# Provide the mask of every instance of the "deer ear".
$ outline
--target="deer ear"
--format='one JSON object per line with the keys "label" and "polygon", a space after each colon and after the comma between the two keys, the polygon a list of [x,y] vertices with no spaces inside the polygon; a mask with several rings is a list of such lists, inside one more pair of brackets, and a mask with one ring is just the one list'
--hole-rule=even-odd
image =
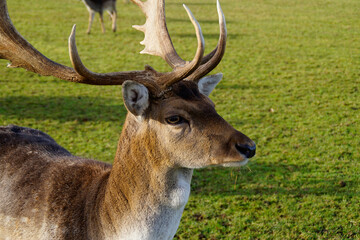
{"label": "deer ear", "polygon": [[149,93],[147,88],[143,85],[139,83],[133,81],[127,80],[122,85],[123,98],[124,100],[125,105],[129,112],[136,116],[140,116],[144,114],[145,110],[148,108],[149,104]]}
{"label": "deer ear", "polygon": [[223,75],[222,73],[218,73],[213,75],[203,77],[199,80],[198,85],[199,91],[203,94],[207,96],[209,96],[216,86],[220,81],[222,79]]}

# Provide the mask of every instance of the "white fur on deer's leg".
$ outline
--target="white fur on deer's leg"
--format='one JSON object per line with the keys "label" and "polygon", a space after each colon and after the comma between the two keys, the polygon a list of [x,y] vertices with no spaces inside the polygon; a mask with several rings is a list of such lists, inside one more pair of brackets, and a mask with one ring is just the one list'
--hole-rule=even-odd
{"label": "white fur on deer's leg", "polygon": [[105,30],[103,18],[103,14],[101,11],[99,14],[99,21],[100,19],[102,33],[105,33]]}
{"label": "white fur on deer's leg", "polygon": [[91,10],[89,10],[89,21],[88,25],[87,34],[90,34],[93,21],[95,16],[95,12]]}
{"label": "white fur on deer's leg", "polygon": [[117,28],[116,24],[117,14],[116,10],[111,13],[112,25],[112,31],[115,32],[116,32],[116,28]]}

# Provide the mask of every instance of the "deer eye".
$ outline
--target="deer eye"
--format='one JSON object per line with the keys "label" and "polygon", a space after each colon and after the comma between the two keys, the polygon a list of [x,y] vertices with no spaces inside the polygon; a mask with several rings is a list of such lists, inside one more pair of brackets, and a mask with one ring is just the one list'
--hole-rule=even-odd
{"label": "deer eye", "polygon": [[174,116],[172,116],[165,119],[167,123],[173,125],[177,125],[185,122],[185,119],[180,116],[176,115]]}

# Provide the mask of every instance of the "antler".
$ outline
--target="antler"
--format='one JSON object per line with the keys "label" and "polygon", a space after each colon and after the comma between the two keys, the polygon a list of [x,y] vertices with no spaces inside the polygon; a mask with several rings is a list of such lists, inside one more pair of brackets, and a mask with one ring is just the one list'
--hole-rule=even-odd
{"label": "antler", "polygon": [[[0,0],[0,59],[7,59],[12,62],[7,67],[18,67],[46,76],[53,76],[65,80],[73,82],[95,85],[121,85],[126,80],[132,79],[142,83],[151,89],[158,90],[159,88],[153,81],[153,76],[157,74],[153,69],[147,68],[143,71],[138,71],[122,72],[103,74],[83,74],[85,71],[77,71],[71,68],[55,62],[44,56],[27,41],[21,35],[15,28],[12,23],[7,10],[6,0]],[[76,70],[80,70],[78,65],[79,59],[76,57],[77,53],[75,43],[75,27],[74,27],[71,35],[69,44],[74,66]]]}
{"label": "antler", "polygon": [[144,25],[134,25],[133,27],[138,30],[144,32],[145,37],[141,44],[145,45],[145,49],[140,52],[143,54],[148,54],[162,57],[174,70],[170,73],[165,75],[158,80],[158,83],[164,87],[169,86],[176,82],[185,78],[197,69],[201,62],[204,52],[204,40],[199,23],[197,21],[186,5],[183,5],[187,12],[191,21],[195,27],[198,44],[197,50],[194,59],[189,62],[184,61],[177,53],[170,38],[166,24],[165,17],[165,5],[164,1],[150,0],[143,2],[139,0],[131,0],[141,8],[146,17],[146,21]]}
{"label": "antler", "polygon": [[203,58],[200,66],[191,75],[186,78],[189,80],[197,81],[199,80],[204,76],[211,72],[220,62],[225,52],[226,44],[227,33],[225,17],[222,10],[220,5],[219,0],[217,0],[217,9],[219,18],[220,34],[217,46],[214,50]]}
{"label": "antler", "polygon": [[218,44],[215,50],[203,58],[204,50],[204,41],[200,26],[189,9],[184,5],[189,17],[195,28],[197,37],[198,45],[194,59],[190,62],[182,60],[175,50],[168,32],[165,19],[165,7],[164,0],[148,0],[146,3],[139,0],[131,0],[140,7],[145,14],[147,19],[145,24],[141,26],[133,26],[137,29],[145,32],[145,39],[140,43],[146,46],[142,53],[160,56],[173,68],[173,72],[163,73],[159,73],[149,66],[146,66],[144,71],[135,71],[104,73],[96,73],[89,70],[82,63],[76,48],[75,35],[75,25],[69,38],[69,46],[70,58],[74,69],[55,62],[47,58],[37,50],[17,32],[11,21],[7,11],[6,0],[0,0],[0,59],[7,59],[11,61],[10,67],[20,67],[30,71],[44,75],[50,75],[68,81],[96,85],[120,85],[126,80],[132,80],[143,84],[149,88],[150,92],[157,95],[173,84],[186,78],[197,81],[211,71],[220,61],[224,53],[226,42],[226,33],[225,20],[219,2],[217,2],[219,16],[220,30],[220,36]]}
{"label": "antler", "polygon": [[184,5],[183,5],[188,13],[191,20],[195,27],[198,40],[198,48],[194,59],[190,62],[184,61],[177,53],[170,38],[166,24],[165,17],[165,6],[164,1],[150,0],[143,2],[140,0],[131,0],[138,5],[146,16],[146,23],[141,26],[135,25],[134,28],[145,33],[145,37],[141,44],[145,45],[145,49],[140,52],[144,54],[156,55],[162,57],[172,68],[176,70],[181,67],[183,68],[192,63],[196,69],[190,68],[192,73],[186,76],[187,79],[196,81],[210,72],[218,65],[224,55],[226,44],[226,35],[227,37],[226,29],[225,18],[218,0],[217,1],[217,8],[219,17],[220,35],[217,47],[210,53],[201,59],[200,66],[198,61],[200,56],[199,54],[204,45],[200,27],[190,10]]}

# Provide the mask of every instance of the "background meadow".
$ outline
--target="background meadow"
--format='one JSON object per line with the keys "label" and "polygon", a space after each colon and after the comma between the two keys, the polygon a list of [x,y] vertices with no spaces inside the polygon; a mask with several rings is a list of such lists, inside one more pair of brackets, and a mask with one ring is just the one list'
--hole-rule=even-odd
{"label": "background meadow", "polygon": [[[195,171],[192,186],[192,192],[175,239],[360,239],[360,136],[360,0],[220,0],[227,21],[228,35],[227,51],[222,62],[212,73],[223,72],[225,77],[211,95],[218,112],[235,127],[253,139],[257,144],[257,155],[247,166],[240,168],[208,168]],[[70,83],[50,77],[42,77],[24,70],[6,68],[7,61],[0,59],[0,125],[15,124],[39,129],[49,134],[61,145],[76,155],[112,162],[126,113],[123,105],[120,86],[93,86]],[[162,72],[171,70],[160,57],[138,54],[144,48],[139,43],[143,38],[143,33],[131,28],[131,24],[140,25],[146,20],[137,6],[118,1],[118,31],[112,34],[110,19],[105,17],[106,33],[102,35],[97,15],[90,35],[86,34],[88,14],[83,2],[75,0],[8,0],[9,13],[18,31],[42,53],[55,61],[70,66],[67,45],[67,39],[73,24],[77,24],[77,39],[78,49],[85,65],[93,71],[100,72],[140,70],[147,64]],[[181,4],[186,3],[201,24],[206,44],[206,54],[215,48],[218,38],[218,24],[215,0],[167,0],[166,7],[168,28],[179,55],[188,60],[192,59],[196,48],[196,40],[193,28]]]}

